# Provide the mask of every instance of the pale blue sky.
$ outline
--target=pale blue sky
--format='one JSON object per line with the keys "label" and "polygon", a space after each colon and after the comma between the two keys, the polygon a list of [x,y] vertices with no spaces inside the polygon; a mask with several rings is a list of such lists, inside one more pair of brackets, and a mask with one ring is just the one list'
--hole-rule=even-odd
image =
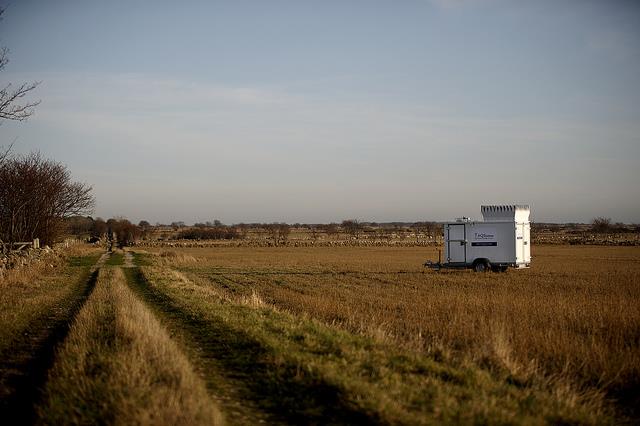
{"label": "pale blue sky", "polygon": [[0,43],[10,49],[10,63],[0,75],[0,82],[43,81],[33,97],[43,101],[28,123],[2,123],[0,144],[14,143],[18,153],[36,149],[68,165],[76,178],[94,185],[98,216],[124,215],[134,220],[191,222],[218,219],[228,223],[261,221],[328,222],[353,217],[372,221],[447,219],[463,215],[478,217],[480,203],[530,203],[536,221],[587,221],[604,214],[615,221],[640,222],[640,5],[637,1],[503,1],[497,0],[148,2],[144,1],[11,1],[0,25]]}

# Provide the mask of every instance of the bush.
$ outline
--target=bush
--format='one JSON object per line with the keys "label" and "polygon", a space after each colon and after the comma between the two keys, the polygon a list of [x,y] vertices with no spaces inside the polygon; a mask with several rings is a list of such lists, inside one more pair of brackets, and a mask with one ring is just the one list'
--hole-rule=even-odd
{"label": "bush", "polygon": [[215,226],[217,227],[203,228],[192,228],[181,231],[176,235],[176,239],[203,240],[226,240],[239,239],[240,235],[235,227]]}
{"label": "bush", "polygon": [[602,233],[612,232],[611,220],[610,218],[600,217],[593,219],[591,229],[593,232]]}

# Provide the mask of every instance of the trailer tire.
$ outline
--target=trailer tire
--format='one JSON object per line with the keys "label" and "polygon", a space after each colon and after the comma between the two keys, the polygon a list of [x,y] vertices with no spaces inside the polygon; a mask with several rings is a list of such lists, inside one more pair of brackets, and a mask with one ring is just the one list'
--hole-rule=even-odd
{"label": "trailer tire", "polygon": [[490,268],[490,266],[489,262],[485,259],[479,259],[475,261],[474,260],[473,267],[474,272],[487,272]]}

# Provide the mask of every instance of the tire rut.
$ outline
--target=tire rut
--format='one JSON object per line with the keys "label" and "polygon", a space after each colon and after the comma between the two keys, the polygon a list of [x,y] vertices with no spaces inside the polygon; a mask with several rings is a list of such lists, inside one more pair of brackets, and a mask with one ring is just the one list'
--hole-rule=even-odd
{"label": "tire rut", "polygon": [[169,296],[151,287],[138,268],[128,271],[128,280],[131,287],[159,316],[171,331],[176,334],[181,344],[186,345],[193,362],[205,374],[208,387],[214,398],[220,405],[230,423],[241,424],[271,423],[282,424],[376,424],[380,421],[345,404],[339,389],[318,379],[310,383],[303,383],[296,379],[295,366],[289,366],[274,370],[267,360],[271,358],[270,350],[243,332],[233,329],[223,322],[209,318],[205,319],[194,312],[188,312]]}
{"label": "tire rut", "polygon": [[194,368],[205,381],[211,398],[218,404],[229,424],[248,425],[274,423],[269,414],[264,412],[252,401],[244,397],[241,383],[224,375],[219,361],[213,356],[207,348],[207,336],[197,336],[197,329],[201,324],[194,323],[185,318],[185,314],[173,305],[169,298],[163,294],[154,292],[140,280],[138,267],[133,267],[136,269],[125,270],[130,288],[152,311],[165,327],[170,331],[172,339],[176,340],[188,356]]}
{"label": "tire rut", "polygon": [[5,392],[6,397],[0,400],[0,418],[4,424],[32,424],[35,420],[35,406],[40,399],[43,386],[46,382],[48,373],[54,362],[57,349],[67,336],[74,319],[95,287],[99,269],[109,256],[106,252],[89,271],[89,278],[83,282],[76,283],[72,293],[54,305],[48,312],[34,319],[24,331],[5,352],[0,354],[0,382],[10,392]]}

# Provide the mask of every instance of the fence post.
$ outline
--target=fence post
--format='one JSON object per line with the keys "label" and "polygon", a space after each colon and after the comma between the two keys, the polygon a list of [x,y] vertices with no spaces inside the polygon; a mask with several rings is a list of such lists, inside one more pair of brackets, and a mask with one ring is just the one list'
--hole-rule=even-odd
{"label": "fence post", "polygon": [[38,249],[40,248],[40,245],[39,238],[34,238],[33,243],[33,248]]}

